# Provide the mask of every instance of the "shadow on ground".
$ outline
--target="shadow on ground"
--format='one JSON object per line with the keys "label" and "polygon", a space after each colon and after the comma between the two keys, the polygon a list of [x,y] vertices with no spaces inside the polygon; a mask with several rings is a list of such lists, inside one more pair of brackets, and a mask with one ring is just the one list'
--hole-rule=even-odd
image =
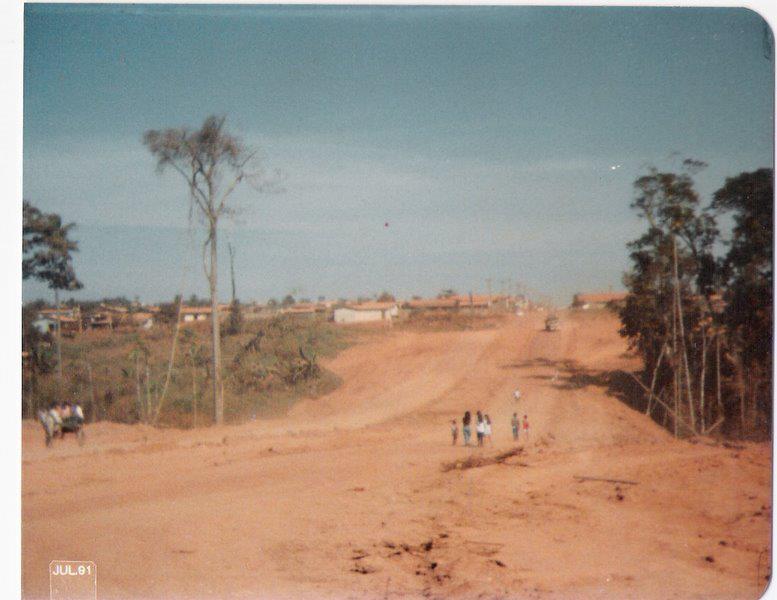
{"label": "shadow on ground", "polygon": [[643,390],[635,378],[639,378],[640,373],[632,373],[622,370],[598,370],[586,369],[573,360],[553,360],[545,358],[537,358],[526,361],[501,365],[502,369],[522,369],[543,366],[553,370],[552,374],[532,375],[528,376],[529,379],[549,381],[558,389],[571,390],[579,390],[591,386],[603,388],[607,394],[614,397],[634,410],[644,412],[647,406],[647,399]]}

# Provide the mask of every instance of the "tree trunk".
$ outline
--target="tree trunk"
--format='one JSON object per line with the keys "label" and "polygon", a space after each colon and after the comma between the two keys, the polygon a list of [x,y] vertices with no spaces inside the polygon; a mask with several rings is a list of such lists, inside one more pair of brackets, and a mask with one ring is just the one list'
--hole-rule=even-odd
{"label": "tree trunk", "polygon": [[148,418],[150,414],[151,401],[150,380],[150,370],[148,362],[148,357],[146,357],[145,373],[146,375],[145,385],[146,389],[146,402],[144,410],[144,422],[148,422]]}
{"label": "tree trunk", "polygon": [[35,418],[34,386],[35,377],[34,374],[34,363],[32,357],[32,353],[30,353],[29,366],[29,376],[30,374],[28,397],[28,404],[29,418]]}
{"label": "tree trunk", "polygon": [[653,402],[653,398],[657,377],[661,364],[666,348],[665,342],[663,345],[653,372],[649,394],[648,400],[648,404],[645,413],[646,415],[650,415],[652,410]]}
{"label": "tree trunk", "polygon": [[[675,415],[679,414],[679,397],[678,374],[678,369],[677,358],[678,354],[677,349],[677,323],[676,304],[673,297],[672,308],[672,334],[673,338],[672,343],[672,358],[673,380],[673,402]],[[674,436],[678,438],[678,427],[679,423],[676,417],[673,419],[674,431]]]}
{"label": "tree trunk", "polygon": [[701,431],[704,432],[706,428],[705,405],[705,386],[706,364],[707,343],[706,332],[704,327],[701,327],[702,339],[701,367],[699,389],[700,422]]}
{"label": "tree trunk", "polygon": [[136,401],[139,421],[143,421],[142,408],[141,384],[140,382],[140,356],[138,352],[135,357],[135,364],[136,386]]}
{"label": "tree trunk", "polygon": [[161,397],[157,403],[152,425],[156,426],[161,412],[162,406],[165,400],[171,378],[176,352],[180,326],[181,322],[181,313],[183,300],[183,296],[181,294],[179,297],[176,322],[173,334],[173,339],[168,367]]}
{"label": "tree trunk", "polygon": [[90,389],[90,402],[92,417],[92,422],[96,421],[95,417],[96,413],[95,398],[93,380],[92,370],[91,365],[87,360],[86,364]]}
{"label": "tree trunk", "polygon": [[683,352],[682,359],[686,382],[686,390],[689,414],[689,421],[695,434],[695,409],[693,403],[693,397],[691,387],[691,382],[684,325],[684,320],[682,308],[678,269],[677,250],[676,238],[673,234],[673,263],[675,298],[680,334],[681,343]]}
{"label": "tree trunk", "polygon": [[55,302],[57,314],[56,321],[56,325],[57,365],[57,372],[59,389],[59,393],[62,394],[62,381],[63,377],[62,366],[61,341],[61,320],[59,296],[58,289],[55,288]]}
{"label": "tree trunk", "polygon": [[221,359],[220,336],[217,290],[217,231],[215,222],[211,220],[210,229],[210,262],[209,283],[211,299],[212,316],[212,350],[213,384],[215,420],[217,425],[222,424],[224,411],[221,372]]}
{"label": "tree trunk", "polygon": [[192,388],[193,410],[193,427],[196,428],[197,426],[197,400],[196,377],[196,367],[193,361],[192,363]]}

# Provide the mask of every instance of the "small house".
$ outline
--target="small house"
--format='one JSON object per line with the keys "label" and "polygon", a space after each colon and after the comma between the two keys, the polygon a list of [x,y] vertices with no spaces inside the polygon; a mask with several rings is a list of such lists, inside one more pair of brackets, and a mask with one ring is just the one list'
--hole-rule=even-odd
{"label": "small house", "polygon": [[383,321],[389,321],[398,316],[399,310],[396,302],[362,302],[364,303],[352,304],[334,309],[334,322],[344,324]]}

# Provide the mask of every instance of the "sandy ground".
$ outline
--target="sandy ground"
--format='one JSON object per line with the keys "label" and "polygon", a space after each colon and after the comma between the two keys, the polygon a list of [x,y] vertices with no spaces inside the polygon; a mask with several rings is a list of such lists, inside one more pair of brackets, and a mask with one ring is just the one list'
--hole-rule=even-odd
{"label": "sandy ground", "polygon": [[[771,445],[721,445],[708,440],[677,441],[643,415],[633,411],[579,374],[635,366],[610,315],[566,315],[558,333],[542,332],[540,314],[512,319],[500,330],[430,333],[391,332],[349,349],[328,365],[344,378],[344,385],[327,397],[299,404],[288,418],[196,431],[164,431],[112,424],[90,425],[87,445],[80,449],[71,437],[46,450],[39,425],[23,424],[22,541],[23,597],[49,598],[48,564],[52,559],[91,560],[97,564],[99,598],[758,598],[764,589],[771,559]],[[468,409],[488,411],[494,422],[493,448],[451,447],[448,422]],[[530,416],[530,439],[519,442],[523,452],[502,464],[443,472],[441,466],[476,454],[489,457],[512,447],[509,419],[514,410]],[[575,475],[628,480],[637,484],[578,481]],[[510,395],[517,384],[525,396],[517,405]]]}

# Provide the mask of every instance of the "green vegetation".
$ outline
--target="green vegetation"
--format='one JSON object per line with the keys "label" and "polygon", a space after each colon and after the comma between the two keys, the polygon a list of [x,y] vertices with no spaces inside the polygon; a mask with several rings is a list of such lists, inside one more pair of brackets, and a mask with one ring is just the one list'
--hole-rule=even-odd
{"label": "green vegetation", "polygon": [[[210,330],[208,322],[181,327],[175,361],[170,372],[170,382],[164,391],[174,328],[165,326],[142,332],[89,331],[76,337],[63,340],[63,382],[60,394],[49,360],[47,369],[36,374],[34,386],[28,374],[23,385],[24,411],[28,415],[56,400],[78,400],[83,406],[88,421],[104,419],[127,423],[144,422],[165,426],[186,427],[206,425],[214,422],[211,368]],[[322,320],[281,316],[270,319],[244,322],[240,332],[222,339],[224,363],[223,374],[226,421],[237,422],[250,418],[283,414],[300,398],[320,396],[336,388],[340,382],[336,376],[321,366],[320,359],[334,356],[353,341],[354,332],[340,329]]]}
{"label": "green vegetation", "polygon": [[[645,412],[678,435],[715,434],[738,437],[762,438],[771,436],[772,386],[773,170],[763,169],[728,179],[705,208],[695,189],[693,175],[706,165],[698,161],[686,160],[680,174],[652,170],[635,182],[637,197],[632,205],[648,223],[647,233],[629,244],[632,266],[623,279],[630,293],[620,313],[623,334],[644,361],[643,383],[646,394]],[[724,213],[734,218],[730,238],[722,236],[718,226]]]}

